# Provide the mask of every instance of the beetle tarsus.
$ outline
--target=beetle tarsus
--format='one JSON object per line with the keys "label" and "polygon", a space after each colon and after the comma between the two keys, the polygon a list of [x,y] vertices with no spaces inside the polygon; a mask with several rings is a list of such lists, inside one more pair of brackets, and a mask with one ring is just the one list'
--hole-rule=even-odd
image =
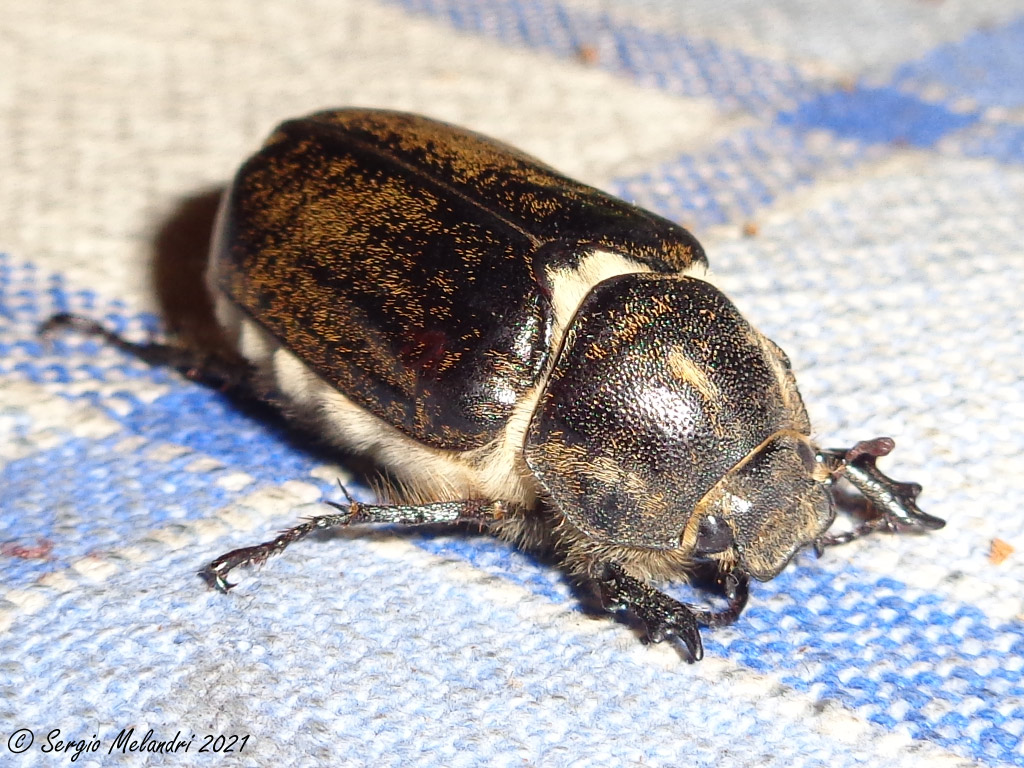
{"label": "beetle tarsus", "polygon": [[698,628],[698,616],[704,612],[700,611],[656,590],[640,580],[628,575],[621,566],[615,563],[606,563],[598,582],[603,606],[610,612],[626,609],[632,612],[644,627],[647,641],[654,643],[659,643],[669,638],[677,638],[685,645],[692,661],[699,661],[703,656],[703,648]]}
{"label": "beetle tarsus", "polygon": [[354,504],[352,510],[349,514],[319,516],[308,519],[306,522],[283,531],[274,539],[255,546],[240,548],[221,555],[198,573],[211,587],[225,593],[237,585],[227,580],[228,574],[237,567],[247,565],[262,565],[272,556],[279,554],[291,544],[318,530],[349,525],[356,510]]}
{"label": "beetle tarsus", "polygon": [[849,449],[827,449],[819,452],[818,457],[829,469],[835,478],[844,477],[858,491],[876,515],[848,531],[819,537],[813,544],[818,554],[826,547],[846,543],[877,531],[895,532],[937,530],[945,526],[945,521],[922,511],[915,502],[922,489],[918,483],[896,481],[885,474],[876,466],[876,459],[893,451],[894,442],[891,438],[881,437],[859,442]]}

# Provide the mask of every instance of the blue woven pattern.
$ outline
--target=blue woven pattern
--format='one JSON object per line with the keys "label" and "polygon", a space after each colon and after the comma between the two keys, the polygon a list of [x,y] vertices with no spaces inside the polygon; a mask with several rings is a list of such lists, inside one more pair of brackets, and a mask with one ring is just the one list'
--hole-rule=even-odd
{"label": "blue woven pattern", "polygon": [[[71,755],[40,751],[48,731],[103,744],[75,764],[194,764],[210,758],[232,765],[402,765],[1024,766],[1024,245],[1024,3],[877,1],[842,10],[805,2],[458,0],[262,3],[189,1],[160,15],[127,2],[78,11],[56,28],[38,0],[13,0],[0,25],[22,44],[0,53],[0,70],[14,73],[0,132],[8,181],[0,199],[0,765],[62,765]],[[208,591],[194,572],[216,554],[266,537],[340,495],[334,481],[352,482],[345,461],[278,423],[236,411],[221,396],[71,332],[43,344],[35,329],[55,311],[86,313],[136,341],[163,332],[144,276],[150,240],[174,200],[224,178],[276,120],[320,107],[351,103],[412,109],[500,134],[618,194],[688,225],[705,245],[719,281],[748,317],[789,352],[820,441],[831,446],[891,433],[898,444],[885,469],[923,484],[922,507],[948,520],[947,529],[924,537],[874,536],[816,557],[803,552],[776,580],[754,586],[750,606],[735,626],[703,633],[707,658],[688,666],[670,646],[645,646],[622,623],[586,614],[558,570],[487,536],[351,530],[309,539],[246,578],[229,597]],[[199,735],[187,754],[107,751],[122,727],[162,739]],[[223,757],[197,754],[203,734],[250,735],[244,751]],[[21,727],[33,730],[35,743],[18,755],[5,740]],[[708,130],[681,139],[674,122],[690,117]],[[51,39],[72,47],[74,67],[52,54]],[[1010,545],[1005,561],[989,557],[993,539]],[[569,152],[577,132],[601,143]]]}

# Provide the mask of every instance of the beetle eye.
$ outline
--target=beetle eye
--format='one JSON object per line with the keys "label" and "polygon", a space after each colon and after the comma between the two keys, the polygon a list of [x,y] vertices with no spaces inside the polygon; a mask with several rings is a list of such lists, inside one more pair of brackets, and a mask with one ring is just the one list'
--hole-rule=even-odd
{"label": "beetle eye", "polygon": [[735,545],[732,532],[728,525],[718,516],[712,514],[702,517],[698,530],[695,546],[695,554],[699,556],[719,553],[725,551]]}

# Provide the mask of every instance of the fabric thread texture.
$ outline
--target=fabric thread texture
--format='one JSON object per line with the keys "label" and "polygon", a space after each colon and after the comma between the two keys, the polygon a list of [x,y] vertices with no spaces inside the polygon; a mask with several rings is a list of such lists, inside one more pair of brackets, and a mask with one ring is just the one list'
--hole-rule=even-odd
{"label": "fabric thread texture", "polygon": [[[57,0],[6,0],[0,10],[0,720],[0,765],[65,765],[75,752],[43,750],[57,741],[100,742],[75,765],[388,766],[1024,766],[1024,249],[1024,3],[1019,0],[875,0],[854,4],[741,0],[245,0],[68,4]],[[43,342],[36,328],[56,311],[81,312],[140,342],[166,332],[154,253],[176,253],[182,210],[208,200],[278,121],[318,109],[350,105],[406,109],[474,128],[689,227],[705,246],[719,282],[748,318],[789,353],[819,441],[830,447],[890,434],[898,446],[883,468],[925,486],[920,505],[949,524],[927,536],[872,536],[820,557],[804,551],[776,580],[754,586],[749,608],[734,626],[702,633],[707,657],[692,666],[669,644],[645,646],[623,622],[587,614],[557,568],[483,535],[361,530],[311,538],[254,571],[228,597],[208,590],[195,571],[227,549],[256,542],[339,499],[338,478],[367,500],[350,463],[267,414],[242,412],[218,394],[72,331]],[[133,728],[135,739],[195,741],[173,755],[112,747],[120,731]],[[249,736],[241,752],[200,754],[206,735]],[[994,539],[1010,545],[1006,559],[991,556]]]}

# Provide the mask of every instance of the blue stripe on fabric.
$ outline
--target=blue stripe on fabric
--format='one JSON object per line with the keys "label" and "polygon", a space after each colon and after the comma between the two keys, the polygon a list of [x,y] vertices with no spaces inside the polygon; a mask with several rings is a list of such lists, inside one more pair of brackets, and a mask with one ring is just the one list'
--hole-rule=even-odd
{"label": "blue stripe on fabric", "polygon": [[[813,184],[817,178],[838,171],[849,171],[864,162],[880,158],[890,145],[910,144],[921,147],[932,146],[942,138],[976,123],[977,116],[959,114],[890,89],[857,90],[824,94],[801,105],[796,111],[780,116],[776,124],[739,131],[698,155],[683,155],[648,172],[615,180],[609,187],[614,194],[656,212],[695,230],[750,218],[773,203],[776,198]],[[887,113],[892,120],[878,120],[878,113]]]}
{"label": "blue stripe on fabric", "polygon": [[825,93],[800,104],[796,110],[778,115],[779,124],[807,131],[818,129],[828,130],[843,138],[854,139],[868,144],[895,143],[927,148],[948,134],[966,127],[979,120],[979,115],[957,113],[939,104],[930,103],[892,88],[856,88]]}
{"label": "blue stripe on fabric", "polygon": [[[90,311],[95,309],[97,302],[97,294],[91,290],[69,289],[62,275],[52,274],[41,276],[34,264],[15,262],[7,253],[0,253],[0,327],[20,319],[46,317],[54,313],[68,311],[74,307],[81,311]],[[111,302],[109,306],[123,308],[123,302]]]}
{"label": "blue stripe on fabric", "polygon": [[121,363],[97,365],[93,358],[104,346],[102,342],[72,332],[56,333],[45,341],[37,333],[38,325],[59,311],[79,313],[101,322],[112,332],[155,335],[161,323],[155,314],[149,313],[126,314],[124,301],[100,299],[94,291],[70,288],[61,274],[40,274],[34,264],[14,261],[8,254],[0,253],[0,326],[7,332],[0,340],[0,374],[14,371],[33,382],[68,382],[77,376],[104,381],[123,379],[170,380],[173,374],[141,365],[130,365]]}
{"label": "blue stripe on fabric", "polygon": [[277,484],[297,479],[320,484],[326,489],[331,485],[310,477],[310,471],[324,463],[338,458],[338,451],[331,452],[318,448],[315,438],[278,420],[275,412],[258,415],[251,415],[241,411],[222,395],[198,385],[184,383],[150,403],[135,400],[135,406],[125,415],[112,412],[108,415],[123,424],[127,430],[153,441],[175,443],[252,475],[260,482]]}
{"label": "blue stripe on fabric", "polygon": [[971,98],[980,108],[997,107],[1012,109],[1024,108],[1024,17],[997,28],[972,32],[963,39],[940,46],[919,60],[903,64],[893,75],[892,82],[895,87],[920,93],[940,91],[948,98]]}
{"label": "blue stripe on fabric", "polygon": [[[940,88],[950,99],[971,96],[978,106],[1017,107],[1024,103],[1024,18],[995,30],[975,32],[963,40],[943,46],[896,71],[890,85],[821,91],[824,83],[811,81],[790,65],[759,59],[712,42],[640,27],[548,0],[390,0],[408,10],[444,19],[457,29],[574,58],[585,48],[599,51],[596,65],[680,96],[712,98],[727,109],[739,108],[766,117],[780,109],[776,123],[803,132],[827,129],[842,138],[868,144],[931,148],[942,138],[975,124],[983,117],[977,112],[962,112],[917,96]],[[1018,162],[1021,155],[1019,135],[1013,126],[997,130],[994,140],[965,146],[965,153]],[[706,209],[705,221],[718,224],[731,219],[710,200],[697,204]]]}
{"label": "blue stripe on fabric", "polygon": [[595,49],[598,53],[595,66],[628,76],[639,82],[685,97],[710,97],[732,111],[738,108],[757,113],[795,102],[811,90],[795,66],[752,56],[707,40],[693,39],[629,24],[602,13],[593,13],[545,0],[389,0],[410,12],[427,14],[444,19],[456,29],[497,39],[504,45],[514,45],[549,51],[568,59],[577,58],[583,49]]}
{"label": "blue stripe on fabric", "polygon": [[[0,374],[15,375],[35,383],[150,381],[166,386],[170,392],[148,403],[129,390],[61,394],[70,401],[90,404],[124,427],[124,431],[106,439],[79,439],[69,429],[65,441],[56,447],[2,463],[0,481],[6,508],[12,499],[17,506],[0,518],[0,583],[10,586],[30,583],[91,553],[119,547],[166,523],[200,519],[238,496],[238,491],[224,491],[217,483],[217,470],[190,471],[189,465],[201,458],[218,460],[229,473],[245,471],[254,479],[245,491],[298,478],[337,493],[330,483],[310,477],[311,469],[338,456],[314,449],[312,439],[276,421],[241,412],[220,394],[187,382],[170,370],[145,365],[125,354],[103,355],[103,365],[94,360],[105,344],[67,331],[44,344],[37,336],[37,326],[54,312],[69,311],[100,319],[109,329],[136,334],[156,326],[154,315],[127,315],[121,302],[101,302],[94,292],[68,290],[61,275],[41,275],[34,265],[16,262],[0,253],[0,325],[5,326],[0,348]],[[10,427],[12,438],[30,440],[34,427],[28,414],[21,414],[19,422]],[[173,458],[148,458],[150,450],[169,446],[186,448]],[[133,434],[146,441],[128,451],[118,447]]]}
{"label": "blue stripe on fabric", "polygon": [[651,171],[616,180],[610,187],[612,192],[643,207],[651,209],[692,229],[699,229],[752,217],[780,196],[809,185],[822,174],[852,168],[871,157],[860,144],[819,137],[813,139],[804,132],[772,125],[738,132],[699,155],[684,155]]}
{"label": "blue stripe on fabric", "polygon": [[151,444],[128,452],[118,447],[126,435],[119,435],[102,440],[69,438],[57,447],[0,465],[0,485],[6,498],[17,500],[10,514],[0,515],[0,541],[11,547],[34,547],[42,541],[53,543],[53,550],[42,560],[9,555],[0,559],[0,583],[9,586],[29,583],[46,573],[68,567],[70,563],[89,554],[125,546],[151,530],[172,522],[202,519],[237,495],[219,488],[212,473],[190,471],[187,466],[200,457],[188,451],[172,458],[151,458],[146,453]]}
{"label": "blue stripe on fabric", "polygon": [[947,601],[938,595],[911,589],[895,579],[872,577],[852,569],[836,573],[797,564],[766,585],[757,585],[747,612],[730,633],[710,633],[708,649],[757,670],[779,676],[785,684],[822,698],[834,698],[887,730],[902,724],[914,738],[932,741],[987,763],[1024,765],[1019,736],[1024,728],[1024,623],[997,623],[972,606]]}
{"label": "blue stripe on fabric", "polygon": [[[23,360],[14,365],[12,370],[28,380],[37,383],[65,383],[87,377],[98,382],[145,380],[170,385],[170,392],[151,401],[142,401],[128,390],[111,394],[98,392],[70,395],[62,393],[67,399],[85,402],[103,411],[110,418],[122,424],[129,433],[139,435],[153,442],[166,442],[183,446],[251,474],[262,482],[279,483],[292,479],[310,480],[309,473],[314,467],[337,458],[337,452],[329,453],[318,445],[314,437],[284,423],[269,406],[266,414],[252,415],[240,410],[220,393],[184,381],[175,373],[166,369],[136,364],[125,354],[124,364],[101,367],[75,359],[98,349],[102,342],[88,341],[77,347],[73,359],[61,359],[46,355],[37,360]],[[44,350],[36,341],[20,341],[8,346],[29,354]],[[51,352],[59,355],[64,348],[58,343]],[[110,397],[116,398],[118,408],[111,407]]]}
{"label": "blue stripe on fabric", "polygon": [[959,143],[959,149],[964,155],[972,157],[988,157],[1000,162],[1017,164],[1024,163],[1024,125],[1008,123],[981,125],[974,131],[968,131]]}
{"label": "blue stripe on fabric", "polygon": [[519,549],[508,543],[486,534],[475,535],[468,533],[461,535],[446,534],[434,536],[415,535],[409,539],[426,551],[441,557],[453,557],[465,562],[480,570],[516,584],[557,604],[573,600],[573,592],[567,577],[556,565],[545,563],[532,553]]}
{"label": "blue stripe on fabric", "polygon": [[[938,594],[912,589],[893,578],[877,576],[849,568],[834,574],[802,556],[773,581],[753,586],[750,605],[738,622],[727,629],[702,631],[708,655],[728,659],[754,670],[777,677],[785,684],[818,700],[833,699],[888,731],[901,726],[915,739],[931,741],[985,763],[1024,765],[1019,748],[1024,725],[1024,623],[997,623],[975,608],[947,600]],[[443,536],[415,542],[436,555],[461,559],[558,604],[575,599],[561,571],[486,538]],[[702,599],[684,586],[672,585],[671,592],[687,602]],[[964,731],[968,720],[963,712],[968,709],[972,730]],[[841,557],[840,550],[830,551],[829,557]]]}
{"label": "blue stripe on fabric", "polygon": [[[40,276],[33,265],[13,263],[10,258],[0,253],[0,311],[21,327],[10,328],[0,344],[0,373],[15,373],[33,383],[151,381],[168,387],[169,393],[145,402],[130,391],[62,395],[68,399],[90,403],[124,426],[127,433],[143,436],[150,442],[180,445],[248,473],[263,483],[279,483],[292,479],[310,480],[310,469],[337,458],[337,451],[329,454],[317,446],[315,439],[278,419],[273,409],[256,415],[243,412],[221,394],[186,381],[172,370],[139,362],[128,354],[107,355],[105,364],[96,364],[95,355],[107,346],[100,340],[85,338],[70,329],[43,343],[35,329],[56,311],[70,311],[93,317],[117,333],[155,328],[157,318],[149,313],[127,315],[121,302],[100,303],[93,292],[68,290],[60,276]],[[110,398],[117,400],[117,408],[111,408]]]}

